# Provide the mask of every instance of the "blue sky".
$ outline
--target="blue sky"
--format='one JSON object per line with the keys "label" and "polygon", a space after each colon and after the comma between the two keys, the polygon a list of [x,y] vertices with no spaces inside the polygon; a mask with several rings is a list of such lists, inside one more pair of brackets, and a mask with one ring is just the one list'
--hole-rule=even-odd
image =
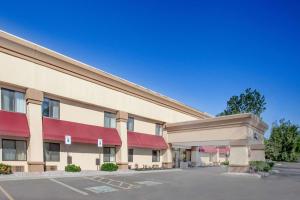
{"label": "blue sky", "polygon": [[226,107],[226,101],[233,95],[239,94],[248,87],[259,90],[266,97],[267,109],[263,115],[263,119],[269,124],[282,118],[288,119],[295,123],[300,124],[300,14],[300,4],[296,1],[199,1],[89,1],[35,1],[11,1],[1,2],[0,13],[0,29],[11,33],[126,79],[171,97],[195,108],[216,115]]}

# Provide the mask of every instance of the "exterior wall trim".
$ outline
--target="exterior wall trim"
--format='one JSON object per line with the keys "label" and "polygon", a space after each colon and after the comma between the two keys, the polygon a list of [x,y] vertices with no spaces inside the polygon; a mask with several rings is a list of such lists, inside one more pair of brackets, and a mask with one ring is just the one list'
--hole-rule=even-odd
{"label": "exterior wall trim", "polygon": [[75,60],[63,55],[50,50],[2,31],[0,31],[0,52],[2,52],[28,61],[33,62],[58,71],[83,79],[115,90],[160,105],[200,119],[212,117],[209,114],[201,112],[172,99],[159,94],[130,82],[107,73]]}
{"label": "exterior wall trim", "polygon": [[192,130],[198,130],[212,128],[232,127],[239,126],[248,125],[246,126],[254,127],[264,133],[266,129],[267,131],[268,125],[261,120],[257,117],[251,114],[238,114],[236,115],[231,115],[219,117],[203,119],[201,120],[197,120],[184,122],[174,123],[170,123],[166,124],[168,133],[183,131]]}

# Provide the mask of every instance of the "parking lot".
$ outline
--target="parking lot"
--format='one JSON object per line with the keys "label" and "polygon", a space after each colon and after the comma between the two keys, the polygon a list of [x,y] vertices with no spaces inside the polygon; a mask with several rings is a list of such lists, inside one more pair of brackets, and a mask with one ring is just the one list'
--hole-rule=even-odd
{"label": "parking lot", "polygon": [[[0,182],[0,200],[9,200],[62,199],[82,200],[89,199],[119,199],[130,200],[134,199],[153,200],[169,199],[176,200],[189,199],[222,200],[226,199],[231,200],[270,199],[274,200],[278,199],[298,199],[300,194],[300,174],[288,175],[279,173],[262,179],[256,177],[224,175],[224,168],[199,168],[195,169],[189,169],[180,171],[138,174],[133,174],[114,176],[92,176],[80,177],[58,178],[49,178],[30,180],[12,180]],[[298,167],[293,166],[293,170]],[[282,164],[281,168],[285,167]]]}

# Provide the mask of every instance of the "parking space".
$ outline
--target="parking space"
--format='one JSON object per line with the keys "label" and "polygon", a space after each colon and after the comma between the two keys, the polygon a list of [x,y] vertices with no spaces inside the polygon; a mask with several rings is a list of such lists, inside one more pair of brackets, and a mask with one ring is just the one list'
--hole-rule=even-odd
{"label": "parking space", "polygon": [[93,176],[61,178],[57,178],[30,180],[0,181],[0,200],[26,200],[45,199],[86,200],[103,199],[110,200],[114,199],[133,200],[133,199],[162,200],[202,199],[209,200],[240,200],[263,199],[267,200],[292,199],[297,199],[300,194],[300,184],[299,179],[289,176],[282,177],[278,174],[262,179],[256,177],[228,176],[222,175],[225,169],[219,168],[198,168],[172,172],[149,173],[113,176]]}

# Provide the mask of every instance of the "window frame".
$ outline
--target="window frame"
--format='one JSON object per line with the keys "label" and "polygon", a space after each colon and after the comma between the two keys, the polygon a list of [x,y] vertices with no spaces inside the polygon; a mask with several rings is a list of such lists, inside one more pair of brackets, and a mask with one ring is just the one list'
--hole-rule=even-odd
{"label": "window frame", "polygon": [[[128,149],[128,162],[133,162],[134,150],[135,149]],[[129,153],[132,152],[132,154]],[[130,160],[130,158],[131,158],[131,159]]]}
{"label": "window frame", "polygon": [[[2,141],[1,140],[2,145],[1,143],[2,147],[2,161],[23,161],[27,161],[27,151],[28,145],[27,147],[27,142],[26,140],[22,140],[6,139],[1,139]],[[5,156],[4,155],[5,151],[4,153],[4,144],[3,146],[4,141],[12,141],[14,142],[15,150],[16,150],[15,159],[13,160],[8,160],[4,159]],[[17,141],[25,142],[25,159],[23,160],[23,159],[21,160],[17,159]]]}
{"label": "window frame", "polygon": [[[103,147],[103,162],[106,163],[111,163],[116,162],[116,147]],[[106,161],[105,158],[105,149],[109,149],[109,155],[108,153],[109,157],[109,161]],[[111,160],[111,149],[114,149],[114,160]]]}
{"label": "window frame", "polygon": [[[160,136],[164,135],[161,133],[163,133],[162,124],[156,123],[155,126],[155,135]],[[157,132],[157,131],[159,127],[159,132]]]}
{"label": "window frame", "polygon": [[[160,150],[152,150],[152,162],[156,162],[154,163],[159,162],[160,162]],[[156,158],[158,159],[154,160],[154,152],[155,152],[159,153],[156,155]]]}
{"label": "window frame", "polygon": [[[14,112],[19,113],[26,114],[26,105],[25,92],[13,89],[6,88],[4,87],[0,87],[0,106],[1,110],[8,112]],[[4,108],[3,91],[11,92],[13,93],[12,100],[12,110],[8,109],[10,110],[5,110]],[[17,111],[16,106],[16,98],[17,100],[16,95],[17,93],[22,94],[24,103],[23,107],[24,111],[24,112]]]}
{"label": "window frame", "polygon": [[[127,124],[127,131],[129,131],[133,132],[134,130],[134,123],[135,125],[134,121],[135,121],[134,117],[128,117]],[[129,127],[130,120],[132,123],[132,129],[133,130],[129,129],[130,125]]]}
{"label": "window frame", "polygon": [[[104,123],[103,125],[105,128],[116,128],[116,113],[105,111],[104,112]],[[109,120],[109,127],[106,126],[106,118],[110,119]],[[111,119],[112,121],[112,118],[115,122],[114,121],[115,126],[113,127],[112,126]]]}
{"label": "window frame", "polygon": [[[42,116],[45,117],[53,119],[58,119],[59,121],[60,117],[60,100],[53,99],[48,97],[44,97],[44,99],[42,103]],[[51,106],[53,107],[53,103],[54,102],[58,103],[58,117],[54,117],[53,114],[53,108],[52,109],[52,117],[51,114]],[[48,116],[44,114],[44,106],[47,101],[48,105]],[[52,102],[52,106],[51,104]]]}
{"label": "window frame", "polygon": [[[44,161],[47,162],[60,162],[60,154],[61,150],[60,143],[49,142],[45,142],[43,143],[44,145],[44,150],[43,148],[44,152],[43,152],[44,154]],[[49,145],[49,149],[48,152],[58,152],[58,160],[50,160],[52,159],[48,160],[46,158],[46,149],[45,145],[47,144]],[[50,151],[50,145],[54,145],[52,144],[57,145],[58,145],[59,149],[58,151]],[[51,158],[51,156],[49,153],[49,157]]]}

